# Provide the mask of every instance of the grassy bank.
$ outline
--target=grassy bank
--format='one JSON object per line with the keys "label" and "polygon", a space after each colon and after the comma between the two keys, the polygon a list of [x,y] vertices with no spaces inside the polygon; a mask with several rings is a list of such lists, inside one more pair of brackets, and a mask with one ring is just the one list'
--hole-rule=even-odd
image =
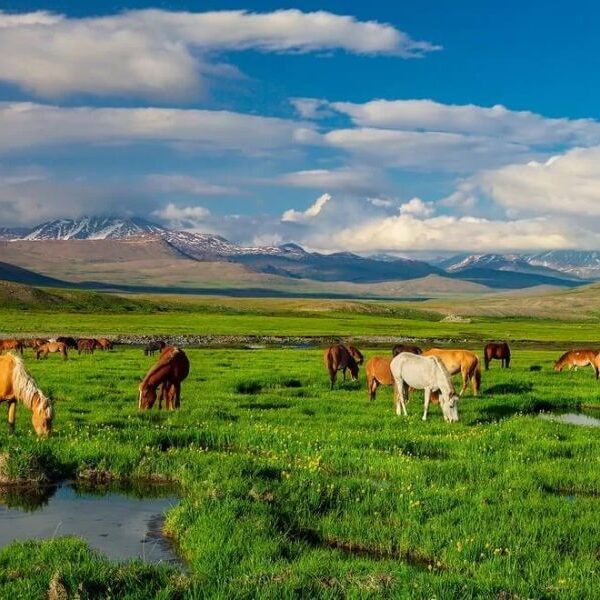
{"label": "grassy bank", "polygon": [[[8,453],[9,473],[27,476],[173,478],[182,483],[182,501],[167,517],[168,530],[176,537],[190,568],[186,575],[140,565],[118,568],[90,553],[82,543],[70,540],[14,545],[0,552],[0,597],[34,597],[45,594],[56,572],[68,592],[122,597],[320,597],[358,596],[420,598],[593,598],[600,583],[598,573],[600,470],[600,439],[595,430],[541,420],[533,414],[541,408],[574,407],[581,403],[600,405],[600,389],[589,369],[556,375],[550,368],[556,352],[516,351],[512,370],[484,373],[482,398],[460,400],[461,423],[446,425],[435,406],[427,423],[421,422],[418,396],[410,403],[408,420],[393,416],[390,389],[382,389],[376,402],[368,403],[363,381],[329,392],[319,350],[189,350],[193,370],[183,389],[182,409],[176,413],[136,411],[136,383],[152,361],[133,348],[68,360],[27,361],[40,384],[54,395],[57,415],[55,436],[42,442],[32,437],[28,411],[20,406],[16,437],[0,428],[0,447]],[[26,560],[37,568],[25,569]]]}

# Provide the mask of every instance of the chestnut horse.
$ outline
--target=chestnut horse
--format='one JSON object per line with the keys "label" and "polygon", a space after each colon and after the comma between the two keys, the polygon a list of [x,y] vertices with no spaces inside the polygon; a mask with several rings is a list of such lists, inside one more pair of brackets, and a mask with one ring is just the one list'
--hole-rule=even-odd
{"label": "chestnut horse", "polygon": [[484,363],[486,372],[489,368],[489,365],[492,359],[500,359],[501,361],[502,368],[509,368],[510,364],[511,356],[510,348],[506,342],[501,342],[497,343],[488,343],[484,349]]}
{"label": "chestnut horse", "polygon": [[415,345],[398,344],[393,347],[392,352],[393,357],[394,357],[403,352],[407,352],[412,353],[418,355],[422,355],[422,349]]}
{"label": "chestnut horse", "polygon": [[52,403],[39,388],[34,380],[26,370],[22,359],[12,354],[0,356],[0,402],[8,402],[8,418],[9,428],[14,431],[17,401],[21,402],[32,411],[32,424],[38,436],[46,435],[51,432],[53,413]]}
{"label": "chestnut horse", "polygon": [[162,409],[162,400],[165,399],[165,405],[168,410],[176,409],[180,407],[181,382],[189,375],[190,363],[184,351],[176,346],[168,346],[163,349],[157,362],[152,366],[139,386],[138,409],[151,409],[157,399],[157,387],[161,386],[161,391],[158,408]]}
{"label": "chestnut horse", "polygon": [[365,367],[367,380],[367,387],[369,394],[369,399],[373,402],[376,398],[376,392],[379,385],[394,386],[394,379],[390,369],[390,364],[392,359],[386,357],[376,356],[368,360]]}
{"label": "chestnut horse", "polygon": [[77,341],[77,345],[78,355],[85,354],[93,354],[95,348],[97,343],[95,339],[87,338],[82,338]]}
{"label": "chestnut horse", "polygon": [[18,352],[22,355],[24,346],[22,341],[17,339],[5,339],[0,341],[0,353],[5,351],[9,351],[14,350]]}
{"label": "chestnut horse", "polygon": [[326,349],[323,356],[325,365],[330,377],[331,385],[330,389],[332,390],[337,377],[337,371],[342,370],[344,379],[346,379],[346,369],[350,370],[352,381],[357,381],[359,369],[357,362],[345,345],[337,344]]}
{"label": "chestnut horse", "polygon": [[96,340],[96,348],[98,348],[101,350],[112,350],[113,348],[113,343],[108,339],[104,337],[103,337]]}
{"label": "chestnut horse", "polygon": [[566,365],[569,370],[580,367],[592,366],[597,380],[600,376],[600,359],[598,354],[595,350],[589,349],[579,349],[566,352],[554,363],[554,371],[560,372]]}
{"label": "chestnut horse", "polygon": [[462,396],[470,380],[471,382],[473,395],[477,396],[480,390],[481,376],[480,361],[476,354],[468,350],[458,349],[446,349],[432,348],[423,352],[423,356],[438,356],[441,360],[451,376],[461,372],[462,380],[462,387],[459,396]]}
{"label": "chestnut horse", "polygon": [[35,352],[36,348],[39,346],[48,342],[48,340],[40,338],[29,338],[25,340],[25,345],[30,348]]}
{"label": "chestnut horse", "polygon": [[49,353],[60,353],[63,360],[67,360],[68,355],[67,352],[67,347],[65,343],[56,341],[57,342],[48,342],[44,344],[38,346],[35,350],[36,355],[36,359],[46,359]]}

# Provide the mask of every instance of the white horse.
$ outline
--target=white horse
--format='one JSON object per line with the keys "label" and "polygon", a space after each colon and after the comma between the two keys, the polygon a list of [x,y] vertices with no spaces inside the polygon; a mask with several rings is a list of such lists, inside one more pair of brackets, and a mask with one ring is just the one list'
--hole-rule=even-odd
{"label": "white horse", "polygon": [[446,422],[455,422],[459,420],[458,411],[458,397],[448,371],[440,359],[434,356],[427,357],[406,352],[397,355],[390,363],[390,367],[395,383],[395,402],[397,415],[407,415],[405,404],[408,400],[408,392],[410,387],[424,390],[424,410],[422,419],[426,421],[431,392],[440,391],[440,405]]}

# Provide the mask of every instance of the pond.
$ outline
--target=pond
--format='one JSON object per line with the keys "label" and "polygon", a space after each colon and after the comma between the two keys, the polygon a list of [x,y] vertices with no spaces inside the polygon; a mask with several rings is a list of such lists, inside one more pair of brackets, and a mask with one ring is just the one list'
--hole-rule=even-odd
{"label": "pond", "polygon": [[69,483],[52,486],[0,489],[0,549],[15,540],[49,539],[60,536],[75,535],[85,539],[93,549],[100,551],[110,558],[119,561],[138,558],[146,562],[179,565],[181,561],[175,553],[172,543],[162,533],[165,512],[177,503],[178,499],[172,486],[119,487],[89,487]]}
{"label": "pond", "polygon": [[600,427],[600,418],[584,412],[570,412],[566,413],[544,413],[539,416],[546,420],[549,420],[569,424],[580,426]]}

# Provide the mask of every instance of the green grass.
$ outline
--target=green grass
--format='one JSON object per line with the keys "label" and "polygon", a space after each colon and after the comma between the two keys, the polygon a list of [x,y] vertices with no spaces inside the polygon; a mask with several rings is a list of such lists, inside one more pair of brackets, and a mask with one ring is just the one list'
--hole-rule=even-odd
{"label": "green grass", "polygon": [[86,597],[171,598],[393,597],[398,598],[596,598],[599,587],[600,525],[600,438],[597,431],[539,419],[534,413],[543,408],[600,404],[600,388],[590,369],[556,375],[550,367],[558,352],[515,350],[512,370],[501,370],[497,362],[483,378],[483,396],[462,398],[459,424],[445,424],[435,405],[426,424],[420,420],[421,397],[415,393],[406,419],[393,415],[390,388],[380,389],[376,403],[368,402],[362,370],[360,385],[348,383],[330,393],[319,350],[188,350],[193,370],[183,387],[182,408],[177,412],[137,412],[136,385],[152,361],[136,348],[61,361],[54,357],[38,362],[28,356],[26,362],[42,387],[53,394],[56,408],[55,435],[39,442],[32,434],[28,411],[20,405],[15,437],[0,426],[0,448],[9,455],[7,468],[13,476],[47,473],[55,477],[93,476],[173,478],[182,484],[182,502],[167,515],[167,523],[190,567],[186,575],[133,563],[123,567],[109,563],[72,538],[11,546],[0,552],[0,598],[43,598],[54,575],[70,593]]}

